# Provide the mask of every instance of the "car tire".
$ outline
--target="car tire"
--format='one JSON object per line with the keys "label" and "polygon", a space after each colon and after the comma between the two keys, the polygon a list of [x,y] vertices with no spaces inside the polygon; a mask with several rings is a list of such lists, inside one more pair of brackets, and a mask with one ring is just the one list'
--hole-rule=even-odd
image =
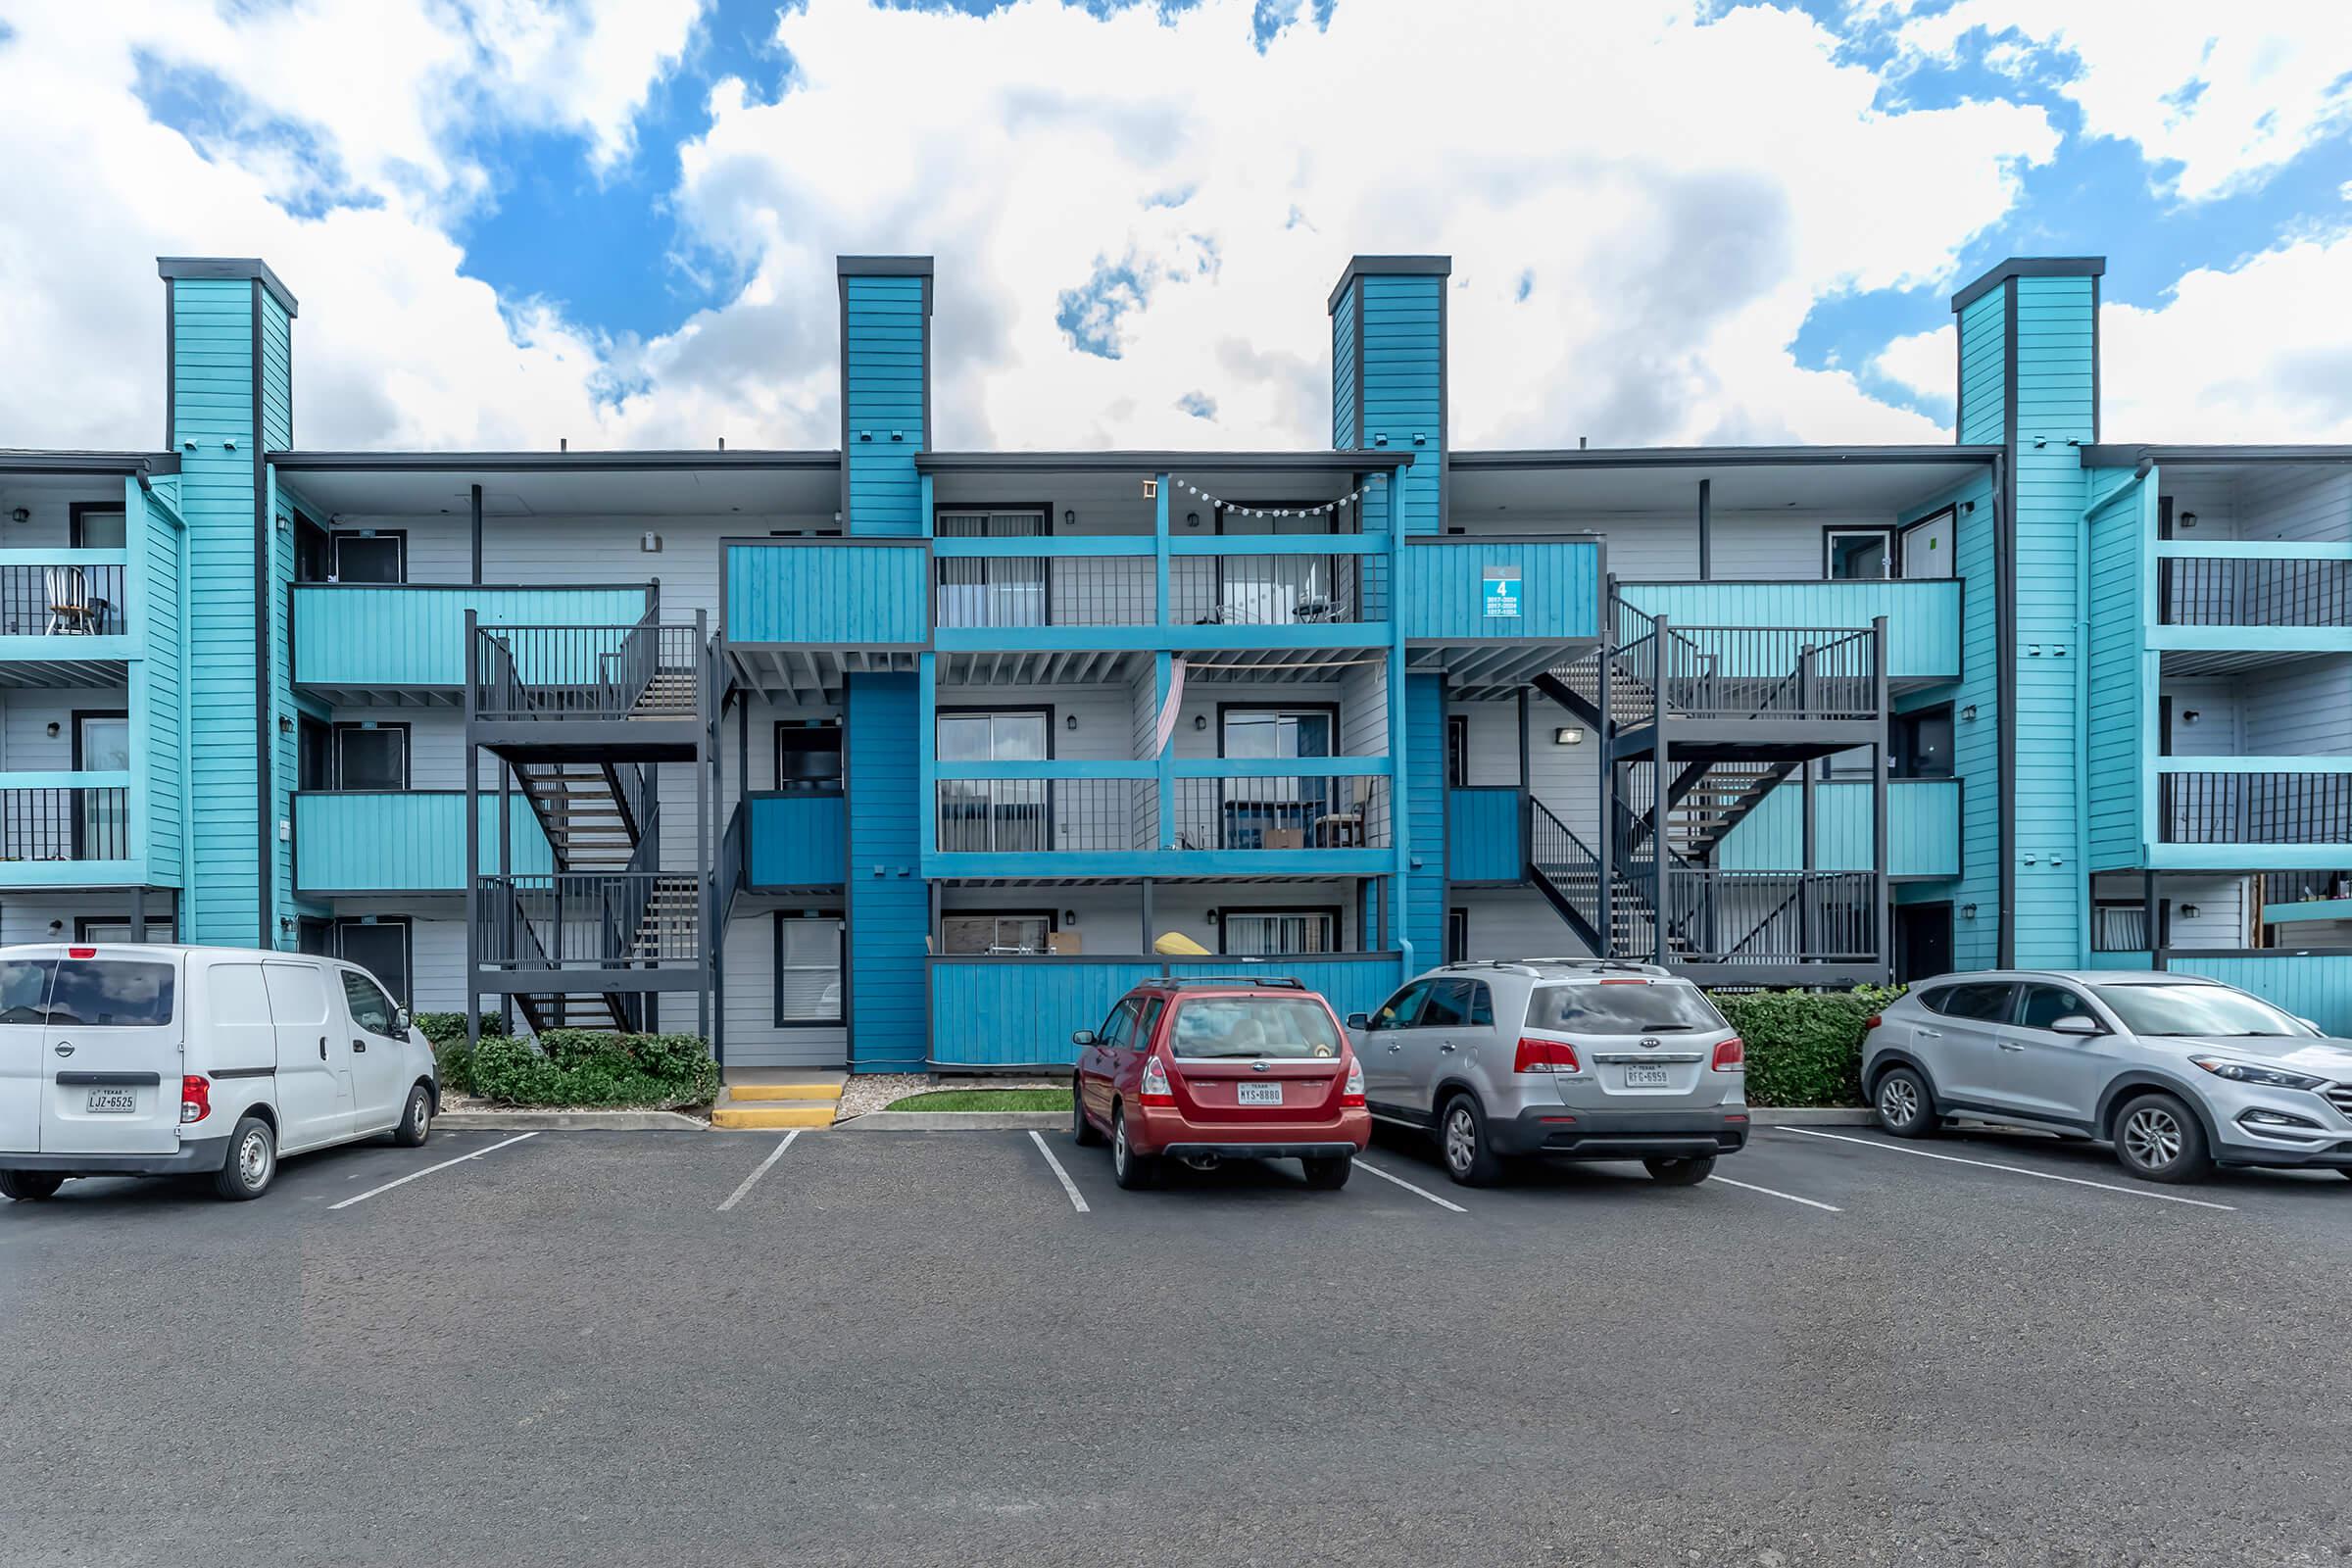
{"label": "car tire", "polygon": [[1474,1187],[1491,1186],[1501,1178],[1505,1166],[1493,1148],[1486,1117],[1474,1095],[1460,1092],[1446,1102],[1440,1114],[1438,1131],[1442,1162],[1449,1178],[1459,1185]]}
{"label": "car tire", "polygon": [[1114,1180],[1120,1188],[1127,1190],[1144,1190],[1155,1185],[1157,1174],[1157,1160],[1133,1151],[1127,1140],[1123,1110],[1113,1108],[1110,1142]]}
{"label": "car tire", "polygon": [[1872,1094],[1872,1108],[1879,1127],[1893,1137],[1917,1140],[1934,1135],[1941,1121],[1936,1109],[1933,1092],[1923,1074],[1908,1066],[1893,1066],[1881,1076]]}
{"label": "car tire", "polygon": [[32,1201],[51,1198],[59,1189],[65,1179],[61,1174],[37,1171],[8,1170],[0,1172],[0,1195],[14,1201]]}
{"label": "car tire", "polygon": [[432,1095],[424,1085],[419,1084],[413,1087],[401,1120],[392,1133],[391,1140],[394,1145],[405,1148],[422,1147],[429,1139],[432,1117]]}
{"label": "car tire", "polygon": [[2175,1096],[2159,1092],[2137,1096],[2119,1108],[2112,1128],[2116,1158],[2129,1174],[2146,1181],[2174,1184],[2198,1180],[2211,1168],[2204,1129],[2192,1111]]}
{"label": "car tire", "polygon": [[1302,1158],[1301,1162],[1304,1172],[1306,1185],[1313,1191],[1337,1191],[1347,1186],[1352,1167],[1352,1155],[1343,1154],[1329,1157]]}
{"label": "car tire", "polygon": [[1071,1138],[1074,1145],[1081,1147],[1098,1147],[1103,1142],[1102,1136],[1087,1116],[1084,1106],[1080,1083],[1074,1078],[1071,1085],[1072,1102]]}
{"label": "car tire", "polygon": [[1652,1179],[1661,1185],[1690,1186],[1700,1184],[1711,1175],[1715,1162],[1715,1155],[1644,1159],[1642,1163]]}
{"label": "car tire", "polygon": [[241,1201],[260,1198],[273,1180],[277,1162],[274,1136],[267,1121],[249,1115],[238,1122],[229,1139],[223,1163],[213,1179],[214,1194],[224,1200]]}

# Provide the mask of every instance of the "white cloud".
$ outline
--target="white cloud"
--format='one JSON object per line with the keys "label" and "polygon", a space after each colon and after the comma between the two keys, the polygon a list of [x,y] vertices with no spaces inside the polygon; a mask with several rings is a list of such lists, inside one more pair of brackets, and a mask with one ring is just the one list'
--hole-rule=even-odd
{"label": "white cloud", "polygon": [[1944,11],[1905,21],[1896,33],[1903,46],[1919,55],[1948,60],[1973,28],[1997,40],[1985,63],[2020,78],[2050,69],[2046,51],[2067,51],[2077,58],[2059,89],[2080,105],[2087,133],[2130,139],[2152,161],[2179,163],[2176,189],[2186,200],[2206,199],[2260,180],[2318,141],[2352,130],[2352,31],[2342,0],[2236,0],[2220,8],[2206,0],[1961,0]]}

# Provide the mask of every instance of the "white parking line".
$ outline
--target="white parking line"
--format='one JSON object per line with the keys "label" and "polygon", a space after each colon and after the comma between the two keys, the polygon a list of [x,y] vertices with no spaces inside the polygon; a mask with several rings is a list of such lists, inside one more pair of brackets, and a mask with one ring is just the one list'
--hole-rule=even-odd
{"label": "white parking line", "polygon": [[1031,1129],[1029,1136],[1054,1171],[1077,1212],[1082,1213],[1090,1212],[1089,1206],[1071,1178],[1048,1146],[1041,1133]]}
{"label": "white parking line", "polygon": [[538,1135],[536,1131],[518,1134],[487,1147],[411,1173],[331,1205],[330,1211],[348,1207],[412,1181],[457,1164],[479,1158],[488,1153]]}
{"label": "white parking line", "polygon": [[1813,1200],[1717,1175],[1710,1175],[1706,1180],[1753,1193],[1770,1196],[1829,1212],[1838,1213],[1844,1211],[1838,1207]]}
{"label": "white parking line", "polygon": [[1800,1127],[1780,1127],[1773,1131],[1833,1140],[1892,1152],[1984,1168],[2136,1197],[2224,1211],[2235,1211],[2235,1206],[2153,1190],[2116,1185],[1995,1162],[1970,1158]]}
{"label": "white parking line", "polygon": [[1358,1156],[1353,1162],[1354,1168],[1370,1173],[1408,1191],[1453,1213],[1467,1213],[1466,1209],[1412,1183],[1386,1171]]}
{"label": "white parking line", "polygon": [[797,1138],[801,1129],[792,1129],[764,1160],[758,1166],[718,1207],[717,1211],[722,1213],[731,1210],[761,1177],[776,1163]]}

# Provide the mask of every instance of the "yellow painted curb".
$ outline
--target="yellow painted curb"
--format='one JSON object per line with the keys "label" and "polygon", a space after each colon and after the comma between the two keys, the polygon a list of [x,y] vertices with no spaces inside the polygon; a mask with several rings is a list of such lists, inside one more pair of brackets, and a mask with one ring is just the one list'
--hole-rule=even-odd
{"label": "yellow painted curb", "polygon": [[839,1101],[843,1086],[832,1084],[746,1084],[727,1085],[727,1092],[731,1099],[740,1102],[810,1101]]}
{"label": "yellow painted curb", "polygon": [[742,1129],[826,1128],[833,1124],[836,1109],[831,1103],[796,1105],[790,1104],[730,1104],[721,1102],[712,1109],[712,1124],[718,1128]]}

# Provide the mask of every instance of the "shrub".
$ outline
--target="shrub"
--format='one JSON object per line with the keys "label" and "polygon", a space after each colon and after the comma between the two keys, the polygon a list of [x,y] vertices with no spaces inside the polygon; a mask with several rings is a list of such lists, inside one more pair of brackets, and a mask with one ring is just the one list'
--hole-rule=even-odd
{"label": "shrub", "polygon": [[1859,1071],[1865,1020],[1902,994],[1901,989],[1864,986],[1845,993],[1786,991],[1743,994],[1713,994],[1712,999],[1745,1043],[1747,1098],[1753,1104],[1777,1106],[1853,1105],[1862,1102]]}
{"label": "shrub", "polygon": [[[439,1082],[444,1093],[473,1094],[472,1053],[467,1041],[466,1017],[462,1011],[418,1012],[412,1015],[413,1026],[424,1036],[433,1049]],[[483,1034],[496,1033],[496,1020],[485,1015]]]}
{"label": "shrub", "polygon": [[666,1108],[703,1103],[716,1098],[720,1072],[702,1038],[689,1035],[613,1035],[582,1030],[551,1030],[534,1041],[485,1035],[470,1061],[473,1092],[498,1102],[526,1106],[650,1106]]}

